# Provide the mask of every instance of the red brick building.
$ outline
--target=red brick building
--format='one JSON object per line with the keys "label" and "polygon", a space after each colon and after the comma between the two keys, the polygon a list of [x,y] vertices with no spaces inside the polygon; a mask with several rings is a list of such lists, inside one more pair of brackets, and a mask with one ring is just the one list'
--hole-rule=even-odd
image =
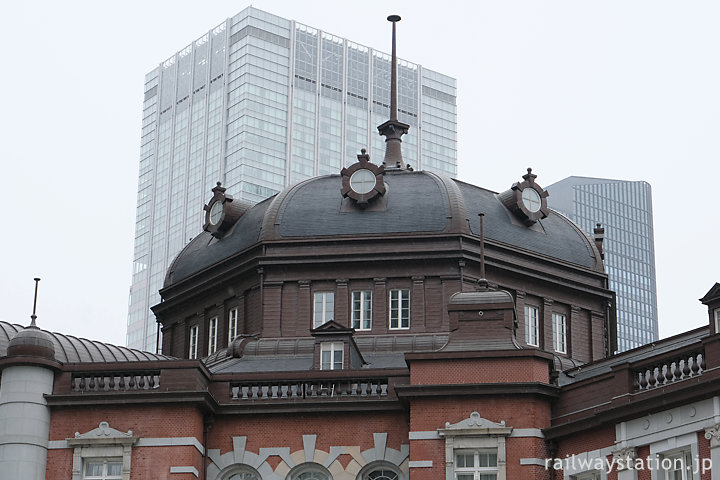
{"label": "red brick building", "polygon": [[602,228],[590,239],[568,219],[547,209],[546,194],[531,171],[499,193],[427,172],[414,172],[401,160],[400,137],[408,129],[395,115],[379,128],[389,145],[383,166],[373,164],[365,154],[338,174],[309,179],[253,207],[232,199],[219,184],[206,208],[205,231],[192,240],[171,264],[155,313],[161,326],[162,356],[42,331],[33,322],[28,328],[0,322],[0,479],[97,480],[571,480],[720,480],[720,442],[720,283],[700,300],[709,307],[709,326],[616,355],[615,299],[602,265]]}
{"label": "red brick building", "polygon": [[716,479],[709,466],[720,455],[720,335],[720,285],[716,284],[701,301],[709,307],[709,326],[614,356],[614,299],[602,267],[602,230],[589,239],[572,222],[546,208],[545,195],[531,171],[501,194],[429,173],[372,165],[362,154],[357,164],[336,175],[310,179],[254,206],[238,204],[218,186],[206,209],[206,231],[191,241],[169,269],[160,304],[153,308],[162,327],[162,356],[4,323],[0,324],[0,464],[1,478],[94,479],[320,480],[392,479]]}

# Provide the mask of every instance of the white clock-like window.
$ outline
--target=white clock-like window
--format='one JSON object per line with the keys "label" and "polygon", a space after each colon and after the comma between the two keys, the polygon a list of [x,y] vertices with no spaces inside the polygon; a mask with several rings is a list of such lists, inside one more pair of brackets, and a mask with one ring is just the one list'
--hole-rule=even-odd
{"label": "white clock-like window", "polygon": [[542,204],[540,196],[537,191],[532,188],[526,188],[522,190],[522,200],[523,204],[528,211],[532,213],[538,212],[541,208]]}
{"label": "white clock-like window", "polygon": [[210,213],[209,220],[212,225],[216,225],[219,222],[223,212],[223,201],[216,201],[210,209]]}
{"label": "white clock-like window", "polygon": [[353,191],[361,195],[369,193],[375,188],[376,182],[376,178],[374,173],[368,169],[362,168],[353,173],[350,178],[350,186]]}

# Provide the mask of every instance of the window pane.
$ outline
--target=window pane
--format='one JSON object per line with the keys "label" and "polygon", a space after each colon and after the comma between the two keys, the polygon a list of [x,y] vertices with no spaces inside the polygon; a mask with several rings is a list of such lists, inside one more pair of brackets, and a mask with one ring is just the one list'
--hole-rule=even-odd
{"label": "window pane", "polygon": [[107,472],[108,476],[121,476],[122,474],[122,463],[120,462],[108,462],[107,467]]}
{"label": "window pane", "polygon": [[466,474],[458,473],[457,476],[457,480],[474,480],[474,475],[472,474]]}
{"label": "window pane", "polygon": [[86,462],[86,470],[85,472],[86,476],[102,476],[103,472],[103,462]]}
{"label": "window pane", "polygon": [[497,475],[493,473],[494,474],[480,474],[478,478],[478,480],[495,480],[497,479]]}

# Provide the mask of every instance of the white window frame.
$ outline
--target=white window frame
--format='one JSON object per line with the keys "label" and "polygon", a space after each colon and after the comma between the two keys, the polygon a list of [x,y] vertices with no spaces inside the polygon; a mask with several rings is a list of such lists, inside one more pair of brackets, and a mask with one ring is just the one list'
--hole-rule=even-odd
{"label": "white window frame", "polygon": [[199,329],[198,325],[192,325],[189,330],[189,344],[188,359],[198,359],[198,337]]}
{"label": "white window frame", "polygon": [[[334,291],[320,291],[314,292],[313,323],[313,328],[317,328],[334,319]],[[332,306],[332,310],[327,307]],[[317,307],[319,303],[320,308]]]}
{"label": "white window frame", "polygon": [[[693,472],[694,467],[692,450],[688,447],[682,449],[661,454],[658,459],[660,462],[660,474],[659,476],[661,480],[675,480],[675,476],[673,474],[679,471],[681,474],[681,480],[695,480],[696,476]],[[664,464],[668,463],[668,459],[671,463],[670,469],[666,469]],[[679,470],[675,468],[679,466]]]}
{"label": "white window frame", "polygon": [[66,439],[68,446],[73,449],[72,475],[71,480],[103,479],[103,476],[85,476],[87,461],[116,461],[122,463],[122,471],[120,476],[113,476],[106,479],[113,479],[130,480],[132,451],[133,446],[137,443],[138,437],[133,436],[132,431],[124,432],[119,431],[109,426],[108,422],[102,421],[97,428],[82,434],[76,433],[74,437]]}
{"label": "white window frame", "polygon": [[565,314],[553,312],[552,316],[553,324],[553,337],[554,351],[560,353],[567,353],[567,317]]}
{"label": "white window frame", "polygon": [[229,310],[228,315],[228,346],[230,346],[237,335],[238,310],[238,308],[236,307]]}
{"label": "white window frame", "polygon": [[714,311],[714,315],[715,329],[716,333],[720,333],[720,308],[716,308]]}
{"label": "white window frame", "polygon": [[368,331],[372,329],[372,290],[359,290],[352,292],[351,303],[351,319],[352,329],[363,331]]}
{"label": "white window frame", "polygon": [[209,319],[208,326],[208,356],[213,354],[217,351],[217,347],[218,317],[216,316]]}
{"label": "white window frame", "polygon": [[[402,329],[406,330],[410,328],[410,289],[391,289],[389,292],[389,317],[389,328],[393,330],[398,330]],[[407,307],[403,307],[403,301],[407,301]],[[393,302],[397,302],[394,307]],[[396,299],[392,299],[395,295]]]}
{"label": "white window frame", "polygon": [[[664,440],[650,444],[650,455],[652,462],[659,462],[650,466],[654,467],[650,469],[651,476],[651,480],[664,480],[671,479],[668,472],[663,469],[662,460],[666,458],[672,458],[682,454],[689,454],[691,461],[695,461],[699,455],[699,449],[697,441],[697,434],[693,432],[691,433],[669,437]],[[700,471],[696,472],[691,469],[691,474],[685,476],[690,480],[700,480]],[[671,436],[672,430],[667,431]],[[697,466],[690,464],[694,468]]]}
{"label": "white window frame", "polygon": [[532,305],[525,305],[525,338],[526,344],[537,347],[539,347],[539,307]]}
{"label": "white window frame", "polygon": [[595,470],[594,471],[590,471],[577,474],[570,475],[571,480],[602,480],[602,472]]}
{"label": "white window frame", "polygon": [[[82,480],[123,480],[122,472],[123,458],[87,458],[83,460],[83,473]],[[87,475],[87,469],[90,463],[103,463],[103,471],[101,475]],[[108,463],[115,463],[120,465],[121,472],[120,475],[108,475],[107,471]]]}
{"label": "white window frame", "polygon": [[[454,451],[455,458],[454,479],[459,480],[461,476],[466,477],[471,475],[472,479],[467,480],[478,480],[480,475],[494,474],[496,479],[498,478],[498,469],[497,460],[498,454],[497,449],[487,448],[485,449],[478,449],[472,450],[458,449]],[[472,455],[473,459],[473,467],[458,467],[458,459],[459,455],[466,456]],[[495,460],[495,465],[481,466],[479,460],[481,455],[486,455],[488,454],[494,454]]]}
{"label": "white window frame", "polygon": [[[320,370],[342,370],[344,365],[344,342],[324,342],[320,344]],[[324,358],[325,354],[329,354],[329,360],[327,363]],[[340,354],[339,363],[336,354],[338,353]]]}

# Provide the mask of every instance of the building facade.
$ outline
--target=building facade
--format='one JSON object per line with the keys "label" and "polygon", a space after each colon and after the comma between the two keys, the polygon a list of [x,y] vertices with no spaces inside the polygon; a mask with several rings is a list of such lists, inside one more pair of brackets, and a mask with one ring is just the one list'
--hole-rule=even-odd
{"label": "building facade", "polygon": [[[201,230],[203,197],[219,180],[235,198],[255,203],[275,194],[288,185],[310,177],[332,173],[355,161],[362,148],[375,158],[382,158],[384,141],[375,128],[389,116],[390,56],[338,36],[250,7],[219,25],[148,73],[145,82],[132,284],[130,291],[127,345],[154,352],[158,341],[157,326],[149,308],[160,300],[158,293],[166,271],[175,255]],[[456,80],[408,61],[398,62],[398,117],[411,128],[404,140],[404,157],[414,168],[455,176],[457,168],[456,143]]]}
{"label": "building facade", "polygon": [[617,293],[618,351],[624,351],[659,340],[653,221],[651,186],[646,182],[604,179],[572,176],[548,186],[549,205],[567,216],[591,235],[599,222],[604,230],[605,237],[604,248],[606,270],[610,281],[610,287]]}
{"label": "building facade", "polygon": [[530,171],[505,191],[494,192],[433,173],[375,164],[362,154],[357,162],[335,174],[311,178],[253,206],[236,200],[217,185],[205,209],[205,230],[184,248],[166,272],[161,301],[153,309],[163,329],[164,356],[43,331],[33,324],[27,327],[0,322],[0,477],[30,480],[437,480],[720,480],[720,414],[720,284],[716,284],[700,299],[708,308],[707,326],[615,355],[615,299],[602,265],[603,236],[588,237],[571,220],[547,208],[547,194]]}

